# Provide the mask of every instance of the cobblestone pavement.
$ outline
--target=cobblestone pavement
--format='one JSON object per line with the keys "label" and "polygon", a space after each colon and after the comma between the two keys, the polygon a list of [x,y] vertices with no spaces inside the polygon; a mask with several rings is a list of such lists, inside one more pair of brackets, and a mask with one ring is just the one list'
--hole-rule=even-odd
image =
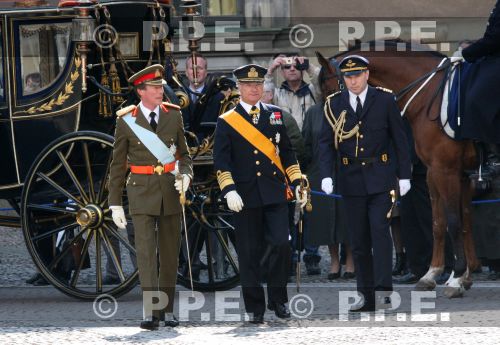
{"label": "cobblestone pavement", "polygon": [[[454,344],[500,344],[500,282],[485,281],[486,273],[476,274],[473,288],[465,293],[464,298],[449,300],[443,296],[442,287],[438,288],[435,297],[426,297],[434,306],[425,305],[422,312],[436,320],[417,320],[411,302],[411,291],[405,286],[396,286],[395,290],[401,294],[402,304],[395,310],[379,315],[348,316],[347,321],[341,320],[344,314],[339,304],[341,294],[351,292],[355,286],[354,281],[340,280],[332,283],[327,280],[329,261],[326,247],[321,249],[324,257],[321,263],[322,275],[309,277],[304,273],[300,296],[296,291],[294,284],[290,284],[289,297],[295,301],[293,308],[295,315],[288,321],[279,320],[269,311],[265,314],[266,323],[259,327],[253,327],[242,321],[244,316],[242,304],[239,300],[239,289],[217,293],[195,294],[195,302],[204,299],[201,308],[194,307],[190,292],[181,287],[176,303],[176,314],[180,315],[188,309],[193,309],[177,329],[163,328],[155,332],[141,331],[137,326],[141,316],[141,295],[138,287],[118,300],[116,313],[110,318],[99,317],[99,304],[76,300],[61,293],[52,287],[32,287],[24,282],[35,270],[19,229],[0,228],[0,344],[93,344],[97,343],[128,344],[146,343],[177,344],[221,343],[236,344],[271,343],[312,344],[433,344],[444,342]],[[220,305],[221,300],[226,303],[236,300],[236,305]],[[315,306],[308,309],[306,295]],[[103,305],[105,310],[112,305]]]}

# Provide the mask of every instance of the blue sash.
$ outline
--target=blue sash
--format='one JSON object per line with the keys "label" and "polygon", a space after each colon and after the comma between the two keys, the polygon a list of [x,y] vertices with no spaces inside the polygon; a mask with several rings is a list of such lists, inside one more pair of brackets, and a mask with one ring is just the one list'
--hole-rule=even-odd
{"label": "blue sash", "polygon": [[164,142],[159,138],[157,134],[142,127],[135,123],[135,118],[129,113],[122,117],[125,122],[144,145],[158,160],[160,162],[164,165],[176,161],[174,156]]}

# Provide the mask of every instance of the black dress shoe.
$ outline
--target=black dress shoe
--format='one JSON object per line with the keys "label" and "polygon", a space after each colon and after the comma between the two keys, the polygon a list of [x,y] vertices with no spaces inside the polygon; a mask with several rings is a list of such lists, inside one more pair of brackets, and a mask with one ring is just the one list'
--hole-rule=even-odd
{"label": "black dress shoe", "polygon": [[106,276],[102,281],[102,285],[115,285],[120,283],[120,279],[118,277],[114,277]]}
{"label": "black dress shoe", "polygon": [[145,320],[141,322],[140,327],[142,329],[153,331],[151,330],[157,330],[159,326],[159,319],[153,317],[152,320]]}
{"label": "black dress shoe", "polygon": [[375,304],[373,303],[366,303],[362,306],[357,308],[350,309],[349,311],[354,313],[363,312],[371,312],[375,311]]}
{"label": "black dress shoe", "polygon": [[35,280],[32,284],[32,285],[37,286],[45,286],[49,285],[49,283],[44,277],[40,275],[39,279]]}
{"label": "black dress shoe", "polygon": [[435,278],[436,284],[440,285],[445,284],[448,280],[450,276],[450,272],[444,272]]}
{"label": "black dress shoe", "polygon": [[417,283],[420,279],[420,277],[410,272],[407,274],[397,278],[393,278],[393,282],[400,284],[413,284]]}
{"label": "black dress shoe", "polygon": [[179,322],[177,318],[173,314],[172,319],[164,321],[164,326],[167,327],[177,327],[179,324]]}
{"label": "black dress shoe", "polygon": [[340,270],[337,272],[332,272],[328,273],[328,277],[327,275],[328,280],[334,280],[340,278]]}
{"label": "black dress shoe", "polygon": [[252,317],[253,318],[250,318],[249,322],[253,324],[263,324],[264,322],[264,314],[262,313],[254,313]]}
{"label": "black dress shoe", "polygon": [[41,278],[43,278],[41,274],[39,273],[34,273],[30,278],[25,281],[28,284],[32,284],[36,281]]}
{"label": "black dress shoe", "polygon": [[356,276],[354,272],[344,272],[343,277],[342,275],[343,279],[354,279]]}
{"label": "black dress shoe", "polygon": [[269,310],[274,311],[276,316],[279,318],[290,318],[291,316],[290,312],[287,306],[283,303],[269,302],[267,306]]}

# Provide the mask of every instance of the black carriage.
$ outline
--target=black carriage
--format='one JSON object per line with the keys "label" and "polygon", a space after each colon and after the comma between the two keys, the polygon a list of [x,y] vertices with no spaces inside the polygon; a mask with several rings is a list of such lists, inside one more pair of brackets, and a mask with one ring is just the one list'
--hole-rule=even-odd
{"label": "black carriage", "polygon": [[[168,68],[170,86],[167,90],[170,101],[186,101],[186,96],[176,75],[175,62],[171,54],[172,29],[171,24],[172,7],[169,0],[109,1],[23,0],[2,2],[0,7],[0,132],[2,155],[2,167],[0,174],[0,197],[9,201],[20,217],[1,216],[0,225],[22,227],[28,250],[41,274],[52,284],[66,294],[83,299],[92,299],[104,293],[118,296],[127,292],[136,285],[138,278],[135,262],[134,235],[132,226],[120,232],[113,223],[107,203],[107,179],[113,143],[115,112],[133,99],[126,81],[128,76],[151,63],[162,63]],[[234,230],[231,224],[231,215],[219,197],[219,190],[212,170],[211,139],[192,147],[196,171],[202,172],[190,188],[186,204],[186,225],[188,241],[184,237],[180,259],[179,282],[190,287],[188,270],[192,268],[194,289],[209,290],[230,288],[238,283],[238,266],[234,248]],[[164,35],[145,35],[145,23],[154,23],[157,28],[167,28]],[[195,1],[184,1],[187,19],[197,14]],[[115,275],[116,283],[102,284],[105,275]],[[187,264],[186,241],[190,249],[191,266]]]}

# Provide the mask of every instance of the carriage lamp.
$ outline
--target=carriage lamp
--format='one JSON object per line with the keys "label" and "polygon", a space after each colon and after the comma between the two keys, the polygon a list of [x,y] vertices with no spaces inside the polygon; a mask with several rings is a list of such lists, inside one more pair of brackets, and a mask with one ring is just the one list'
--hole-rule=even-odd
{"label": "carriage lamp", "polygon": [[196,54],[195,54],[198,49],[198,42],[203,36],[197,36],[195,28],[196,28],[195,23],[201,21],[201,15],[198,10],[201,6],[201,4],[194,0],[182,0],[182,5],[179,7],[184,9],[184,12],[182,20],[181,35],[188,38],[189,46],[188,46],[191,53],[191,61],[193,73],[193,83],[195,87],[199,86],[197,69]]}
{"label": "carriage lamp", "polygon": [[[71,3],[78,3],[75,10],[77,17],[72,20],[72,40],[76,45],[76,50],[81,58],[82,88],[84,94],[87,90],[87,86],[86,77],[87,71],[86,67],[87,63],[87,54],[90,50],[89,45],[95,40],[93,38],[96,25],[95,19],[92,18],[90,14],[91,6],[96,1],[86,0],[82,0],[80,1],[71,1]],[[59,6],[64,6],[61,3],[61,1]],[[68,1],[64,2],[68,4]]]}

